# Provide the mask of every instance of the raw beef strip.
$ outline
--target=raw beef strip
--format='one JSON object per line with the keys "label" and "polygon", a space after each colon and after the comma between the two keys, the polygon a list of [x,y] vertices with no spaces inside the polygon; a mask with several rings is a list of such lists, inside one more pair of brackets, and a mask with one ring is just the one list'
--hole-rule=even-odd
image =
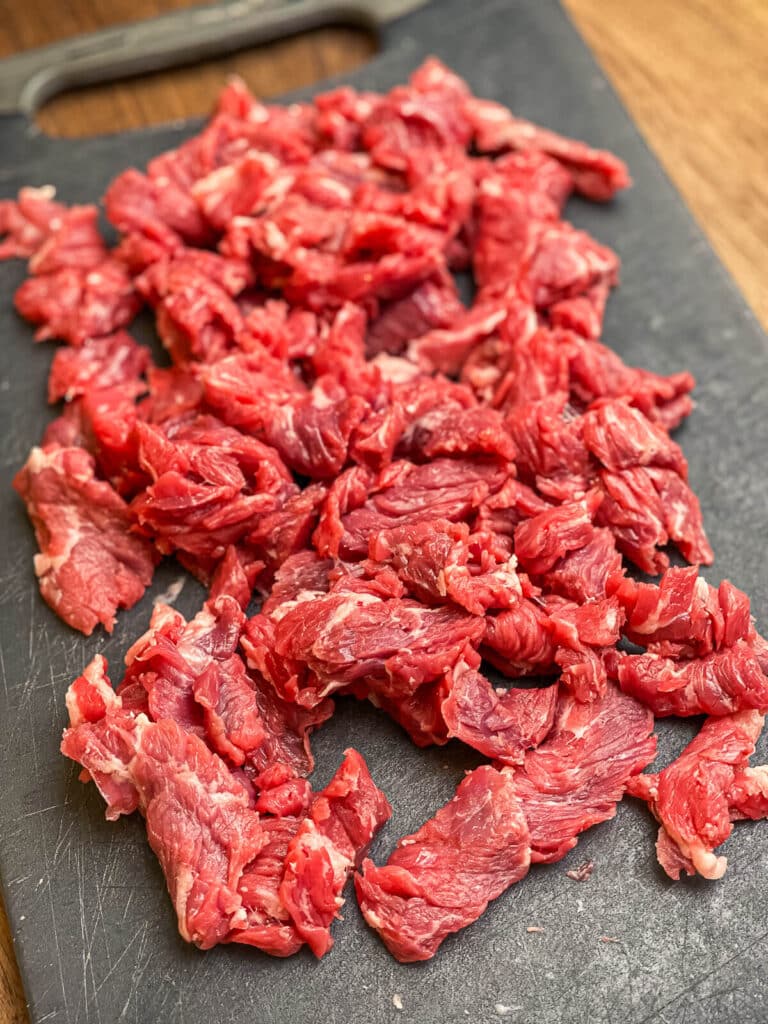
{"label": "raw beef strip", "polygon": [[567,502],[557,507],[544,511],[521,523],[514,532],[514,550],[521,567],[532,574],[539,575],[546,573],[561,559],[569,553],[583,548],[594,536],[593,520],[603,497],[598,491],[590,491],[579,501]]}
{"label": "raw beef strip", "polygon": [[[330,718],[334,710],[333,702],[327,698],[310,709],[282,700],[273,686],[258,673],[251,670],[250,676],[255,692],[255,697],[265,734],[262,742],[258,749],[251,754],[250,761],[255,768],[262,771],[272,764],[287,764],[301,776],[307,776],[313,771],[314,762],[309,739],[311,732]],[[245,634],[242,641],[244,650],[248,650]]]}
{"label": "raw beef strip", "polygon": [[209,590],[209,601],[213,602],[219,597],[226,595],[235,598],[243,611],[247,611],[253,594],[256,579],[264,568],[264,563],[253,558],[233,545],[230,545],[214,573]]}
{"label": "raw beef strip", "polygon": [[[670,877],[678,879],[682,870],[691,875],[697,873],[709,879],[721,878],[726,869],[727,859],[712,852],[732,834],[732,819],[751,816],[744,785],[756,792],[760,790],[754,775],[745,778],[744,774],[763,726],[764,716],[755,709],[706,720],[700,731],[678,758],[656,775],[639,775],[628,787],[629,792],[647,801],[661,825],[657,847],[660,863]],[[752,806],[760,817],[765,807]]]}
{"label": "raw beef strip", "polygon": [[[245,869],[262,848],[265,840],[258,813],[250,809],[248,793],[222,762],[198,737],[189,734],[171,720],[151,724],[143,715],[136,716],[120,709],[119,697],[98,721],[87,711],[85,719],[65,730],[61,752],[81,764],[107,801],[107,817],[112,821],[139,808],[146,820],[148,839],[160,862],[176,910],[181,937],[207,949],[246,925],[247,917],[238,888]],[[83,693],[69,701],[79,706],[83,700]]]}
{"label": "raw beef strip", "polygon": [[255,529],[262,515],[274,512],[288,498],[299,491],[276,450],[208,416],[200,416],[156,427],[146,423],[137,423],[140,463],[154,480],[132,503],[131,512],[142,532],[153,539],[159,550],[167,553],[180,552],[185,558],[185,564],[206,581],[229,545],[240,541]]}
{"label": "raw beef strip", "polygon": [[655,654],[687,658],[705,655],[732,645],[738,640],[755,641],[756,634],[750,611],[749,597],[728,581],[722,581],[717,589],[711,586],[698,574],[696,567],[673,567],[665,572],[658,585],[641,583],[629,578],[613,578],[609,589],[617,596],[627,615],[627,621],[623,631],[629,640]]}
{"label": "raw beef strip", "polygon": [[452,601],[474,614],[482,615],[490,608],[508,607],[522,591],[513,559],[495,544],[493,534],[471,534],[466,524],[437,519],[432,521],[380,531],[370,538],[369,549],[371,561],[392,566],[412,596],[428,604],[444,604]]}
{"label": "raw beef strip", "polygon": [[545,602],[539,599],[530,600],[526,597],[522,597],[505,610],[487,616],[483,641],[487,658],[509,677],[553,670],[556,650],[555,643],[548,625],[548,615]]}
{"label": "raw beef strip", "polygon": [[488,903],[526,875],[531,860],[528,828],[511,773],[483,765],[467,775],[458,787],[455,797],[414,834],[400,840],[385,867],[378,867],[367,859],[355,880],[359,906],[368,924],[378,932],[388,949],[401,963],[430,959],[447,936],[476,921],[485,910]]}
{"label": "raw beef strip", "polygon": [[585,545],[577,550],[566,553],[543,575],[541,582],[546,591],[566,598],[579,604],[606,597],[608,593],[609,581],[623,578],[622,557],[616,546],[613,535],[607,528],[596,528]]}
{"label": "raw beef strip", "polygon": [[29,272],[36,275],[50,274],[67,268],[88,270],[95,267],[107,258],[108,254],[97,224],[99,212],[95,205],[69,207],[54,223],[50,223],[51,231],[29,260]]}
{"label": "raw beef strip", "polygon": [[[169,261],[155,264],[136,280],[137,289],[155,306],[157,331],[163,344],[168,350],[174,363],[182,366],[191,361],[214,362],[236,346],[236,338],[245,327],[243,318],[226,285],[232,288],[245,288],[247,278],[240,261],[222,261],[227,269],[234,264],[235,275],[232,283],[220,273],[213,276],[208,261],[191,260],[189,253]],[[208,257],[222,259],[211,254],[202,254]]]}
{"label": "raw beef strip", "polygon": [[40,552],[34,560],[42,596],[63,620],[88,636],[99,622],[111,633],[117,609],[131,607],[139,600],[152,579],[155,559],[150,544],[130,531],[131,521],[126,504],[109,484],[94,477],[94,459],[81,448],[59,448],[33,449],[26,463],[14,478],[14,486],[24,501],[34,526]]}
{"label": "raw beef strip", "polygon": [[551,672],[558,668],[562,669],[561,682],[570,688],[579,701],[591,701],[601,696],[605,690],[607,675],[604,658],[619,640],[623,615],[615,598],[597,599],[580,606],[570,601],[554,596],[543,598],[534,595],[520,598],[508,608],[498,614],[487,616],[484,642],[488,659],[508,675]]}
{"label": "raw beef strip", "polygon": [[[234,690],[242,680],[242,672],[233,666],[237,659],[236,652],[244,617],[237,600],[229,596],[223,596],[208,604],[188,623],[178,611],[162,603],[155,604],[148,631],[135,641],[126,654],[126,674],[117,691],[120,695],[126,687],[140,684],[147,693],[147,713],[153,720],[172,719],[188,731],[205,739],[214,721],[206,721],[205,703],[210,704],[210,697],[204,697],[202,702],[197,700],[197,687],[200,680],[212,666],[219,664],[232,671]],[[262,738],[258,715],[254,714],[249,730],[254,735],[253,747],[257,747]],[[217,689],[217,680],[211,680],[210,689]]]}
{"label": "raw beef strip", "polygon": [[141,307],[142,301],[136,292],[131,278],[124,265],[112,257],[91,268],[65,268],[53,273],[27,279],[17,290],[14,301],[18,312],[26,319],[40,326],[35,334],[36,340],[59,339],[77,347],[88,339],[108,335],[131,322]]}
{"label": "raw beef strip", "polygon": [[69,401],[94,389],[108,388],[117,385],[135,383],[138,390],[145,390],[139,380],[150,364],[150,350],[137,344],[127,332],[119,331],[110,336],[86,340],[81,348],[62,348],[57,351],[52,362],[48,385],[48,400],[52,403],[62,399]]}
{"label": "raw beef strip", "polygon": [[65,206],[55,201],[55,188],[49,184],[38,188],[25,187],[21,189],[16,200],[8,199],[0,200],[0,235],[4,236],[0,242],[0,260],[18,257],[32,257],[50,234],[57,229],[66,210]]}
{"label": "raw beef strip", "polygon": [[421,467],[405,461],[393,463],[379,477],[354,469],[343,474],[330,488],[314,542],[322,555],[337,555],[345,559],[366,557],[370,536],[378,530],[417,523],[443,517],[454,522],[464,519],[502,486],[510,472],[503,463],[438,458]]}
{"label": "raw beef strip", "polygon": [[263,436],[274,410],[306,394],[307,389],[282,362],[273,366],[278,361],[257,352],[235,354],[196,369],[196,375],[203,385],[207,404],[230,425],[257,436]]}
{"label": "raw beef strip", "polygon": [[537,746],[549,732],[554,718],[557,689],[556,685],[543,688],[511,688],[506,691],[494,689],[486,678],[479,672],[480,658],[470,647],[451,670],[447,682],[448,694],[441,707],[441,712],[447,726],[449,735],[457,738],[486,756],[507,764],[521,764],[526,749]]}
{"label": "raw beef strip", "polygon": [[413,600],[399,598],[383,599],[362,588],[362,592],[339,592],[338,584],[336,591],[301,603],[283,613],[274,625],[274,652],[291,665],[304,666],[305,672],[285,680],[272,678],[284,698],[312,708],[329,694],[360,679],[376,683],[380,694],[395,697],[410,694],[418,687],[443,675],[458,657],[466,641],[478,642],[483,632],[483,620],[454,608],[428,608]]}
{"label": "raw beef strip", "polygon": [[274,762],[251,780],[259,795],[254,806],[260,813],[273,815],[278,817],[303,816],[308,812],[312,799],[312,791],[308,780],[300,776],[292,766],[283,762]]}
{"label": "raw beef strip", "polygon": [[756,820],[768,817],[768,766],[764,765],[756,767],[747,767],[737,771],[728,793],[729,812],[732,821],[741,820]]}
{"label": "raw beef strip", "polygon": [[423,282],[408,295],[401,299],[384,305],[368,330],[366,338],[366,352],[370,358],[382,352],[400,355],[412,339],[418,338],[435,328],[448,328],[464,310],[458,297],[452,276],[446,275]]}
{"label": "raw beef strip", "polygon": [[424,372],[456,374],[471,351],[491,335],[507,317],[507,306],[497,303],[479,303],[454,319],[449,327],[434,329],[410,341],[408,348],[408,358],[416,362]]}
{"label": "raw beef strip", "polygon": [[150,177],[130,167],[113,180],[104,197],[106,213],[111,223],[125,235],[144,237],[152,242],[154,259],[181,248],[185,241],[197,244],[210,240],[211,232],[197,204],[192,197],[176,185],[172,174],[165,174],[163,181],[152,181]]}
{"label": "raw beef strip", "polygon": [[319,959],[333,944],[330,927],[344,903],[341,893],[352,869],[359,864],[374,836],[391,815],[392,810],[385,796],[374,784],[364,760],[355,750],[349,749],[331,782],[315,797],[309,812],[288,844],[283,880],[279,890],[280,899],[288,911],[298,932]]}
{"label": "raw beef strip", "polygon": [[469,143],[471,128],[461,108],[461,103],[468,94],[467,85],[433,57],[412,75],[409,85],[396,86],[378,103],[363,126],[362,143],[378,164],[389,169],[406,170],[410,153],[419,149],[438,150],[453,149],[464,150]]}
{"label": "raw beef strip", "polygon": [[376,707],[382,710],[399,725],[403,728],[415,745],[422,748],[433,745],[444,745],[449,739],[448,730],[442,710],[448,687],[444,677],[436,682],[421,685],[413,693],[395,697],[388,697],[378,692],[375,685],[355,684],[355,695],[366,698]]}
{"label": "raw beef strip", "polygon": [[672,715],[687,716],[699,714],[724,715],[747,709],[768,710],[768,653],[765,646],[757,647],[745,640],[737,640],[733,645],[697,658],[687,659],[668,658],[655,654],[627,655],[619,659],[617,675],[623,690],[649,706],[657,717]]}
{"label": "raw beef strip", "polygon": [[599,398],[622,398],[641,411],[651,420],[669,430],[678,425],[692,409],[693,404],[689,396],[695,382],[690,373],[679,373],[666,377],[641,369],[626,366],[616,352],[597,342],[591,342],[577,336],[573,331],[542,328],[530,334],[516,337],[496,355],[499,371],[492,379],[495,386],[490,395],[494,405],[506,411],[530,401],[538,400],[555,391],[568,391],[571,406],[584,409]]}
{"label": "raw beef strip", "polygon": [[562,163],[572,173],[576,189],[588,198],[601,201],[612,198],[616,192],[631,185],[626,165],[611,153],[591,148],[585,143],[567,138],[516,117],[506,108],[496,102],[469,97],[464,102],[464,113],[472,125],[474,146],[482,153],[495,153],[511,150],[541,150]]}
{"label": "raw beef strip", "polygon": [[640,704],[610,685],[601,698],[589,703],[578,703],[567,691],[561,690],[552,731],[536,749],[527,752],[522,767],[514,769],[514,788],[529,826],[532,862],[556,862],[575,846],[579,833],[595,824],[613,817],[630,778],[639,772],[653,759],[656,748],[652,714]]}
{"label": "raw beef strip", "polygon": [[279,452],[286,465],[298,474],[314,479],[334,479],[347,462],[351,435],[364,419],[369,409],[368,403],[360,396],[349,396],[337,384],[318,382],[309,395],[303,395],[274,408],[264,431],[266,440]]}
{"label": "raw beef strip", "polygon": [[269,569],[273,571],[283,564],[292,555],[306,548],[318,521],[320,506],[326,494],[325,484],[315,483],[305,488],[295,495],[288,497],[280,508],[261,516],[256,526],[246,539],[250,549],[264,561]]}
{"label": "raw beef strip", "polygon": [[304,943],[279,895],[288,846],[301,823],[298,817],[261,818],[263,845],[243,870],[237,888],[245,915],[243,926],[231,931],[223,941],[251,945],[273,956],[286,957],[295,954]]}

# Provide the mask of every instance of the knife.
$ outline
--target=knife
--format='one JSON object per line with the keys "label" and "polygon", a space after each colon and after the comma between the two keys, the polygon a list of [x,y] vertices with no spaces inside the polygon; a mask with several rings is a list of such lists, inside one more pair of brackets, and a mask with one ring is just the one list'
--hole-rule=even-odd
{"label": "knife", "polygon": [[354,25],[378,34],[385,24],[423,6],[428,0],[226,0],[220,3],[174,11],[156,17],[75,36],[0,60],[0,114],[33,114],[47,99],[66,89],[164,69],[234,52],[299,32],[333,24]]}

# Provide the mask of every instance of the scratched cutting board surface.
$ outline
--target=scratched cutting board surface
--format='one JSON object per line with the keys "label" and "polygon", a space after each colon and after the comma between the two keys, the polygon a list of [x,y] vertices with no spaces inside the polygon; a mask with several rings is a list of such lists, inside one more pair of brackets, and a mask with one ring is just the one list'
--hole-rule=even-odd
{"label": "scratched cutting board surface", "polygon": [[[768,826],[740,825],[725,848],[732,861],[723,882],[668,882],[654,861],[655,827],[645,809],[627,800],[614,820],[587,832],[565,862],[537,870],[494,903],[479,922],[447,942],[431,964],[399,966],[363,923],[350,890],[331,954],[318,963],[307,952],[280,962],[245,948],[219,948],[203,954],[180,940],[162,878],[138,817],[109,825],[94,787],[79,785],[74,766],[58,754],[66,686],[98,650],[110,659],[116,676],[126,647],[146,627],[153,598],[181,575],[166,565],[142,603],[120,616],[113,636],[82,637],[61,624],[40,599],[32,576],[33,535],[9,481],[53,414],[45,408],[45,385],[52,349],[31,344],[31,329],[13,314],[10,296],[25,274],[21,263],[0,265],[0,291],[3,566],[0,577],[1,679],[0,694],[0,872],[33,1022],[296,1024],[407,1022],[651,1022],[763,1024],[768,1014],[766,927]],[[618,250],[623,261],[622,286],[609,303],[605,339],[629,362],[665,372],[691,367],[698,378],[697,409],[680,433],[717,557],[708,579],[728,577],[751,594],[759,626],[768,623],[768,579],[763,552],[767,530],[768,371],[766,338],[631,122],[572,25],[556,3],[457,1],[433,5],[391,27],[380,56],[347,80],[383,90],[405,79],[426,53],[436,53],[467,79],[477,93],[509,104],[520,114],[619,153],[630,165],[636,186],[609,208],[572,203],[570,217]],[[358,746],[394,806],[394,815],[371,851],[377,861],[451,795],[462,771],[476,762],[456,747],[418,752],[384,715],[340,702],[339,713],[314,739],[317,786],[329,779],[346,745]],[[0,195],[11,195],[23,184],[55,183],[64,202],[89,202],[127,165],[140,164],[193,133],[195,123],[89,140],[55,141],[33,134],[21,120],[0,124]],[[695,723],[662,725],[661,754],[669,759],[692,736]],[[188,616],[199,607],[203,591],[189,579],[175,604]],[[564,872],[588,859],[595,861],[593,878],[580,885]]]}

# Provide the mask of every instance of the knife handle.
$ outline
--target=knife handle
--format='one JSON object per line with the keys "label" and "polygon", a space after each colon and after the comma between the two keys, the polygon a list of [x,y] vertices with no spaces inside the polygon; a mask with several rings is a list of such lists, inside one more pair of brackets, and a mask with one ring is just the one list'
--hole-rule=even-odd
{"label": "knife handle", "polygon": [[349,24],[375,31],[382,26],[376,0],[226,0],[220,3],[186,9],[73,37],[0,60],[0,114],[22,113],[30,116],[48,99],[64,89],[155,71],[229,53],[305,30],[332,24]]}

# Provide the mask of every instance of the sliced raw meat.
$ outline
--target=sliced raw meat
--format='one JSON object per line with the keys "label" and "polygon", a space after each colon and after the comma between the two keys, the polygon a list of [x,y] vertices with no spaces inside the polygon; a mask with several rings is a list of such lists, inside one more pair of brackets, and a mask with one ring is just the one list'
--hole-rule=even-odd
{"label": "sliced raw meat", "polygon": [[137,385],[137,394],[145,389],[139,380],[149,366],[150,360],[149,350],[137,344],[127,332],[119,331],[107,337],[86,340],[80,348],[62,348],[57,351],[52,362],[48,385],[48,400],[52,403],[62,399],[69,401],[92,390],[133,383]]}
{"label": "sliced raw meat", "polygon": [[378,932],[388,949],[401,963],[430,959],[447,936],[476,921],[491,901],[527,874],[530,858],[528,827],[510,774],[484,765],[467,775],[458,788],[455,797],[414,834],[402,839],[384,867],[378,867],[366,859],[361,873],[355,876],[358,901],[366,922]]}
{"label": "sliced raw meat", "polygon": [[610,685],[601,698],[589,703],[578,703],[566,690],[560,693],[552,731],[536,749],[527,752],[522,767],[514,769],[514,787],[530,829],[531,862],[555,862],[576,845],[578,834],[593,825],[613,817],[630,778],[640,772],[654,757],[656,748],[652,714],[640,704]]}
{"label": "sliced raw meat", "polygon": [[247,791],[231,774],[222,760],[208,750],[204,743],[169,719],[155,724],[120,709],[118,700],[100,720],[80,722],[64,732],[62,752],[83,766],[104,796],[109,820],[139,809],[146,819],[148,839],[160,862],[176,910],[181,937],[206,949],[245,926],[247,918],[238,888],[245,869],[265,843],[259,815],[251,809]]}
{"label": "sliced raw meat", "polygon": [[373,562],[392,566],[412,596],[429,604],[444,604],[452,601],[474,614],[483,615],[488,609],[509,607],[521,593],[521,585],[515,569],[515,560],[496,544],[492,534],[471,534],[467,524],[438,519],[432,521],[380,531],[372,536],[369,543],[370,558]]}
{"label": "sliced raw meat", "polygon": [[537,746],[549,732],[554,718],[557,686],[539,688],[512,688],[506,691],[494,690],[489,681],[478,670],[480,659],[470,648],[453,668],[448,678],[448,695],[441,705],[441,712],[451,736],[456,737],[486,756],[507,764],[518,764],[523,761],[525,750]]}
{"label": "sliced raw meat", "polygon": [[572,173],[577,190],[594,201],[611,199],[615,193],[631,184],[626,165],[618,158],[606,151],[593,149],[584,143],[564,137],[515,116],[500,104],[471,97],[464,101],[464,112],[472,126],[474,144],[480,152],[493,153],[511,150],[538,150],[548,154],[563,164]]}
{"label": "sliced raw meat", "polygon": [[[657,847],[660,863],[670,877],[678,879],[682,870],[691,875],[697,873],[709,879],[721,878],[726,869],[727,859],[712,852],[732,834],[732,820],[743,816],[750,803],[744,789],[744,773],[763,727],[764,716],[757,711],[751,710],[706,720],[700,731],[678,758],[656,775],[638,777],[628,788],[631,793],[647,801],[661,825]],[[747,787],[754,792],[755,776],[748,777]],[[731,815],[731,799],[735,810]]]}
{"label": "sliced raw meat", "polygon": [[288,844],[283,880],[279,890],[280,899],[292,918],[296,929],[318,958],[323,956],[333,945],[329,927],[343,905],[341,893],[349,875],[365,854],[374,836],[391,815],[391,808],[385,796],[374,784],[364,761],[356,751],[350,749],[333,779],[315,798],[309,812]]}
{"label": "sliced raw meat", "polygon": [[658,718],[670,715],[686,716],[699,714],[724,715],[747,709],[768,710],[768,657],[748,641],[738,640],[731,646],[693,659],[674,659],[651,653],[624,656],[619,660],[617,673],[622,689],[650,707]]}
{"label": "sliced raw meat", "polygon": [[18,312],[29,321],[40,325],[35,335],[36,340],[55,338],[79,347],[88,339],[108,335],[131,322],[141,307],[142,302],[125,267],[117,259],[109,258],[94,267],[88,268],[68,267],[50,274],[27,279],[17,291],[14,300]]}
{"label": "sliced raw meat", "polygon": [[294,955],[304,944],[279,896],[279,890],[282,879],[288,846],[299,826],[301,818],[296,817],[261,818],[263,845],[243,870],[237,888],[245,914],[243,926],[230,932],[223,941],[251,945],[273,956],[284,957]]}
{"label": "sliced raw meat", "polygon": [[436,680],[455,662],[467,641],[478,643],[483,631],[483,620],[453,608],[428,608],[413,600],[397,598],[383,599],[365,591],[332,592],[283,611],[274,626],[274,652],[289,664],[303,667],[305,671],[288,679],[272,678],[284,698],[312,708],[327,695],[360,679],[376,683],[380,694],[395,697],[410,694],[421,685]]}
{"label": "sliced raw meat", "polygon": [[487,498],[502,486],[510,472],[504,464],[473,462],[463,459],[437,459],[425,465],[417,467],[405,461],[394,463],[377,478],[354,469],[346,472],[330,488],[322,514],[323,520],[313,539],[319,553],[334,555],[347,559],[364,557],[368,549],[368,538],[378,530],[427,521],[442,517],[454,522],[463,520]]}
{"label": "sliced raw meat", "polygon": [[151,547],[145,540],[130,532],[131,521],[126,504],[109,484],[95,478],[93,458],[80,447],[33,449],[25,465],[16,475],[13,485],[24,501],[33,524],[40,551],[34,562],[42,596],[64,621],[88,636],[99,622],[111,632],[117,610],[134,606],[152,580],[155,560]]}
{"label": "sliced raw meat", "polygon": [[0,233],[3,237],[0,243],[0,259],[33,256],[50,234],[60,226],[66,207],[54,200],[56,192],[53,186],[47,185],[39,188],[26,187],[21,189],[16,200],[10,199],[0,200]]}
{"label": "sliced raw meat", "polygon": [[739,640],[753,641],[756,635],[750,612],[749,598],[728,581],[723,581],[717,589],[706,583],[695,567],[685,568],[672,567],[666,571],[658,585],[641,583],[629,578],[613,578],[610,588],[625,609],[627,621],[624,631],[628,639],[656,654],[687,658],[708,654],[732,645]]}

